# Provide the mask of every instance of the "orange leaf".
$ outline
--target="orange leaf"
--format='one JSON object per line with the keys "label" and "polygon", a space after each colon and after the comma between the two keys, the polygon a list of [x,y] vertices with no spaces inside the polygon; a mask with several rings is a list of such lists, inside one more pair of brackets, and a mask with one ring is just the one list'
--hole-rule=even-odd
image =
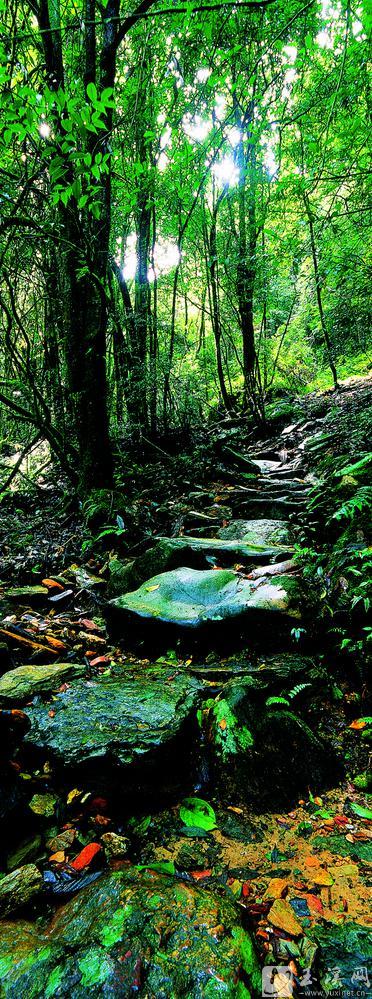
{"label": "orange leaf", "polygon": [[219,727],[223,730],[225,730],[227,726],[227,723],[225,719],[221,719],[219,723]]}
{"label": "orange leaf", "polygon": [[91,666],[95,666],[101,664],[110,662],[110,658],[107,656],[99,656],[91,660],[90,664]]}
{"label": "orange leaf", "polygon": [[198,871],[192,871],[190,872],[193,879],[197,881],[203,879],[208,878],[210,877],[212,873],[212,869],[204,869],[206,870]]}
{"label": "orange leaf", "polygon": [[53,710],[49,710],[48,713],[49,717],[54,718],[55,716],[55,711]]}
{"label": "orange leaf", "polygon": [[306,857],[305,858],[305,862],[306,866],[311,867],[320,867],[320,862],[318,858],[314,856],[310,855]]}
{"label": "orange leaf", "polygon": [[75,870],[79,871],[83,869],[89,865],[97,854],[101,851],[102,848],[100,844],[94,842],[84,847],[82,850],[71,864],[71,867]]}
{"label": "orange leaf", "polygon": [[59,583],[59,582],[55,580],[50,578],[47,578],[42,580],[42,585],[48,588],[49,589],[55,589],[63,592],[64,586]]}
{"label": "orange leaf", "polygon": [[356,730],[360,730],[366,727],[366,723],[365,719],[361,718],[360,719],[356,719],[350,724],[349,728],[352,729]]}
{"label": "orange leaf", "polygon": [[66,647],[64,643],[58,639],[55,638],[47,635],[46,639],[49,645],[58,650],[65,650]]}
{"label": "orange leaf", "polygon": [[63,849],[62,851],[58,851],[50,856],[49,859],[50,862],[60,863],[64,863],[65,859],[65,853]]}

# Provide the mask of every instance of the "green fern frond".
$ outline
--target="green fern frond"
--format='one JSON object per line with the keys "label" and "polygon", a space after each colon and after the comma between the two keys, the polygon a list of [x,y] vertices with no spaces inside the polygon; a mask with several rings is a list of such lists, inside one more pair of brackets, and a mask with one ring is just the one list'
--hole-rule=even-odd
{"label": "green fern frond", "polygon": [[307,688],[311,687],[313,685],[310,683],[303,683],[301,684],[295,685],[289,692],[287,696],[292,700]]}
{"label": "green fern frond", "polygon": [[266,707],[270,707],[276,705],[280,705],[289,706],[289,701],[284,697],[277,696],[277,697],[273,696],[266,699]]}
{"label": "green fern frond", "polygon": [[372,487],[365,486],[358,489],[354,495],[348,500],[333,514],[331,519],[339,521],[343,519],[353,520],[356,513],[365,513],[372,509]]}

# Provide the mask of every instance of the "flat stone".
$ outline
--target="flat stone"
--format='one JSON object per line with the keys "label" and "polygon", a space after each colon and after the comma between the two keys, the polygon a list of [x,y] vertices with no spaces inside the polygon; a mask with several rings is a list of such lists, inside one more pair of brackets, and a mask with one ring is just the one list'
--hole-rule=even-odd
{"label": "flat stone", "polygon": [[232,570],[212,570],[200,571],[184,567],[149,578],[139,589],[110,601],[109,607],[115,616],[121,615],[125,618],[134,615],[140,618],[172,624],[182,628],[197,628],[204,624],[240,617],[257,612],[268,612],[278,616],[301,618],[300,606],[301,600],[300,588],[296,579],[289,576],[276,577],[275,581],[259,580],[251,582]]}
{"label": "flat stone", "polygon": [[292,908],[288,902],[281,898],[276,898],[268,914],[268,921],[274,926],[293,936],[297,936],[302,935],[303,931],[302,926],[295,916]]}
{"label": "flat stone", "polygon": [[56,810],[57,800],[56,796],[51,793],[46,793],[42,794],[35,794],[30,801],[29,806],[32,812],[39,817],[47,819],[53,817]]}
{"label": "flat stone", "polygon": [[288,523],[282,520],[268,519],[258,520],[260,519],[238,519],[232,521],[226,526],[219,529],[218,534],[219,538],[227,540],[240,540],[246,544],[287,546],[291,544],[292,539],[291,530]]}
{"label": "flat stone", "polygon": [[23,702],[38,694],[45,693],[55,690],[63,683],[79,676],[85,672],[85,667],[79,664],[67,663],[44,665],[32,664],[18,667],[4,674],[0,679],[0,703],[4,705]]}
{"label": "flat stone", "polygon": [[43,883],[43,878],[36,866],[32,864],[27,864],[13,871],[0,880],[0,917],[4,918],[14,911],[30,902],[33,898],[41,892]]}
{"label": "flat stone", "polygon": [[236,907],[221,895],[203,891],[180,880],[131,869],[104,875],[60,909],[44,932],[29,922],[4,922],[1,927],[0,962],[2,973],[2,996],[7,999],[18,996],[31,996],[35,999],[50,999],[54,996],[70,996],[79,999],[89,995],[93,999],[105,996],[115,999],[130,999],[135,991],[137,995],[169,999],[178,996],[200,999],[222,996],[231,999],[239,995],[252,999],[261,992],[261,976],[250,936],[241,926]]}
{"label": "flat stone", "polygon": [[323,922],[323,925],[315,924],[309,932],[319,946],[320,954],[319,967],[321,987],[325,995],[332,994],[337,994],[337,990],[352,997],[368,996],[370,991],[366,978],[366,971],[371,983],[371,958],[372,952],[370,927],[360,925],[350,921],[340,923]]}
{"label": "flat stone", "polygon": [[195,679],[179,673],[172,679],[168,681],[169,669],[156,680],[146,680],[146,675],[128,682],[108,679],[87,682],[77,681],[64,692],[57,694],[53,703],[53,717],[49,717],[48,705],[39,705],[26,709],[31,725],[24,743],[34,750],[44,753],[51,760],[63,766],[78,767],[85,763],[89,763],[119,766],[127,766],[155,756],[156,750],[170,746],[193,711],[198,696],[199,684]]}

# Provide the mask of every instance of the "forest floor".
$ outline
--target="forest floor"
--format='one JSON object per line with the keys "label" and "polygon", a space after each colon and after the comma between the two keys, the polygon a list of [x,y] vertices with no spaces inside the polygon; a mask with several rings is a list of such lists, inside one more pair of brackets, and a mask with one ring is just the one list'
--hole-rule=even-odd
{"label": "forest floor", "polygon": [[[365,415],[371,379],[350,379],[339,393],[314,394],[294,403],[289,418],[284,409],[261,440],[244,420],[226,420],[193,434],[187,447],[177,439],[122,448],[122,458],[131,463],[130,481],[101,512],[99,495],[88,511],[67,502],[65,483],[56,483],[48,468],[5,499],[0,514],[2,605],[0,632],[1,819],[5,830],[0,846],[1,996],[146,996],[150,997],[207,996],[369,996],[372,992],[368,878],[372,857],[372,814],[359,775],[368,769],[370,723],[364,680],[356,663],[336,654],[317,617],[317,586],[302,574],[301,549],[317,542],[307,504],[318,479],[317,445],[336,453],[352,452],[359,414]],[[221,580],[226,564],[242,586],[250,585],[254,600],[264,591],[265,609],[254,605],[251,618],[237,618],[224,630],[223,612],[212,614],[207,628],[186,630],[179,619],[179,590],[166,617],[161,599],[164,567],[177,589],[181,565]],[[279,524],[292,535],[271,552],[269,543],[251,545],[251,561],[244,549],[248,532],[238,524]],[[138,587],[155,624],[129,606],[107,610],[107,600]],[[192,540],[180,562],[175,545],[159,555],[156,538]],[[212,543],[234,539],[231,557]],[[126,899],[119,919],[117,895],[118,883]],[[121,590],[122,579],[137,581]]]}

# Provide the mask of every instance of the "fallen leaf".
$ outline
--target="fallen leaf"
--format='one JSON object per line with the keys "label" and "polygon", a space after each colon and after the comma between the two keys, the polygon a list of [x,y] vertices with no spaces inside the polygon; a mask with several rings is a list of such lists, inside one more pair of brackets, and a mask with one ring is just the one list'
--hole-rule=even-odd
{"label": "fallen leaf", "polygon": [[93,842],[85,847],[83,849],[77,856],[74,861],[72,861],[70,866],[75,870],[79,871],[90,865],[93,860],[102,849],[101,845]]}
{"label": "fallen leaf", "polygon": [[51,709],[51,710],[48,711],[48,714],[50,718],[54,718],[55,716],[55,711]]}
{"label": "fallen leaf", "polygon": [[222,729],[220,730],[225,730],[227,727],[227,723],[225,719],[221,719],[219,722],[219,727]]}
{"label": "fallen leaf", "polygon": [[76,788],[74,788],[68,793],[67,798],[67,804],[70,804],[77,799],[81,798],[83,791]]}
{"label": "fallen leaf", "polygon": [[160,584],[156,584],[145,588],[147,592],[152,592],[157,590],[160,586]]}
{"label": "fallen leaf", "polygon": [[60,863],[64,863],[65,861],[65,853],[62,849],[61,851],[58,851],[50,856],[49,859],[50,862]]}
{"label": "fallen leaf", "polygon": [[55,589],[61,591],[65,588],[58,582],[58,581],[51,578],[47,578],[42,580],[42,585],[48,588],[49,589]]}
{"label": "fallen leaf", "polygon": [[268,917],[269,922],[274,926],[282,930],[292,936],[298,936],[303,934],[303,930],[292,909],[288,902],[280,898],[275,900],[269,912]]}
{"label": "fallen leaf", "polygon": [[100,664],[104,664],[110,662],[110,657],[106,656],[99,656],[91,660],[90,665],[95,666]]}
{"label": "fallen leaf", "polygon": [[212,873],[212,869],[204,869],[206,870],[198,871],[191,871],[190,873],[192,878],[197,881],[200,880],[210,877]]}

